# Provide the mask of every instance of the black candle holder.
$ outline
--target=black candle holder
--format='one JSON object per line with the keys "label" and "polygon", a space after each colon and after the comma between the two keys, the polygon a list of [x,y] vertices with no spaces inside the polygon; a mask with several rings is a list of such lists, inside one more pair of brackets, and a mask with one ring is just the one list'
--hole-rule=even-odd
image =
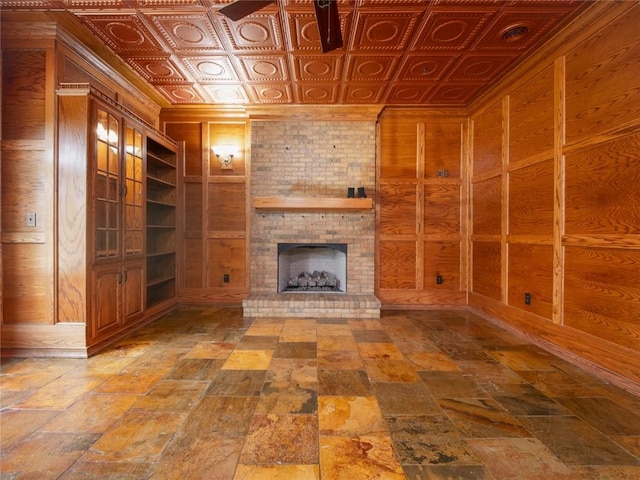
{"label": "black candle holder", "polygon": [[353,187],[349,187],[348,189],[347,198],[354,198],[355,196],[355,188]]}
{"label": "black candle holder", "polygon": [[367,198],[364,187],[358,187],[358,198]]}

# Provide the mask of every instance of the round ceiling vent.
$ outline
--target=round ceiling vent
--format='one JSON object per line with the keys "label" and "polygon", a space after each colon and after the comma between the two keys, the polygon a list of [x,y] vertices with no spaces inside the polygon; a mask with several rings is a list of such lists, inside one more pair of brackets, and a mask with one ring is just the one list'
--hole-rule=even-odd
{"label": "round ceiling vent", "polygon": [[518,41],[527,35],[529,31],[528,27],[521,25],[515,25],[509,27],[503,31],[501,37],[504,41],[508,43]]}

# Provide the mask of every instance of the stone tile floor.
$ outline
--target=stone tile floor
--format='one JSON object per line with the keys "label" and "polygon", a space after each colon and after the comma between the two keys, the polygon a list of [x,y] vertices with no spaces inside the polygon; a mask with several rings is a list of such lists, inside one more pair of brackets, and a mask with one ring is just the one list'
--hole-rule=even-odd
{"label": "stone tile floor", "polygon": [[382,479],[640,479],[640,399],[464,311],[383,311],[381,320],[243,318],[241,308],[182,307],[90,359],[3,359],[0,381],[0,477],[4,479],[313,479],[335,480]]}

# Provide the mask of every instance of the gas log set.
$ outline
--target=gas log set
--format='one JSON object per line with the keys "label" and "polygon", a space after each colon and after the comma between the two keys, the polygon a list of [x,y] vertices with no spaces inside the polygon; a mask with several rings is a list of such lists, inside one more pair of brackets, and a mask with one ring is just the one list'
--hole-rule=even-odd
{"label": "gas log set", "polygon": [[312,273],[306,271],[288,279],[287,285],[284,291],[288,292],[297,291],[330,291],[337,292],[341,291],[338,279],[337,279],[336,275],[326,271],[315,271]]}

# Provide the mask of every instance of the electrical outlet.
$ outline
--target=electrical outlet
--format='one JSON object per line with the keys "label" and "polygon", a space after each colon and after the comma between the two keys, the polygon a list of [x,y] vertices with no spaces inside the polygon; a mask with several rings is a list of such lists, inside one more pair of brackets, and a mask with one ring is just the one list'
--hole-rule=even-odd
{"label": "electrical outlet", "polygon": [[437,170],[436,174],[438,178],[439,177],[442,177],[442,170]]}
{"label": "electrical outlet", "polygon": [[226,272],[223,276],[223,282],[225,283],[229,283],[230,279],[229,273],[228,275]]}
{"label": "electrical outlet", "polygon": [[439,273],[436,277],[436,284],[440,285],[441,284],[443,283],[443,278]]}
{"label": "electrical outlet", "polygon": [[524,294],[524,301],[526,305],[530,305],[531,303],[531,294],[527,292],[527,293]]}
{"label": "electrical outlet", "polygon": [[26,226],[29,227],[35,227],[36,225],[36,213],[27,213],[26,216]]}

